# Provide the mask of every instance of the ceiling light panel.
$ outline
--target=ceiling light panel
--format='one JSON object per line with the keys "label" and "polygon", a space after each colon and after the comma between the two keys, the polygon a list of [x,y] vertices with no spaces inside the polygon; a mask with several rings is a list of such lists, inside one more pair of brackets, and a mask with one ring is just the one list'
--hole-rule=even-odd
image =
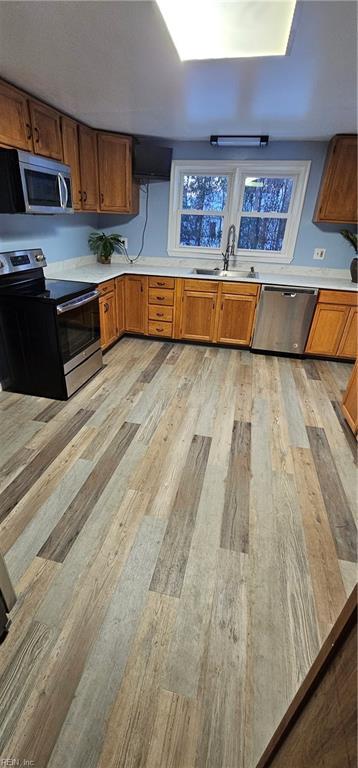
{"label": "ceiling light panel", "polygon": [[266,56],[283,56],[286,52],[296,4],[296,0],[232,0],[228,2],[217,0],[156,0],[181,60],[261,57]]}

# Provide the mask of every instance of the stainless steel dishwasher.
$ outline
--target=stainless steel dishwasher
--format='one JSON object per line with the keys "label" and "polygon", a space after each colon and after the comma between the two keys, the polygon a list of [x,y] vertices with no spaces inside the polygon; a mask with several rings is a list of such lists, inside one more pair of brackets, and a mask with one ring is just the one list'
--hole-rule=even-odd
{"label": "stainless steel dishwasher", "polygon": [[303,354],[311,322],[317,299],[318,290],[315,289],[273,285],[263,285],[259,302],[254,336],[252,345],[253,349],[298,354]]}

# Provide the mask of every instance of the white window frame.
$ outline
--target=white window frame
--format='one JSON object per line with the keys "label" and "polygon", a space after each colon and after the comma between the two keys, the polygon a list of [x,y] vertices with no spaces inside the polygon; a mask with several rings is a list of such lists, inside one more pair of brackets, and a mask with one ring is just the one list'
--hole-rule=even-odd
{"label": "white window frame", "polygon": [[[171,173],[168,233],[168,255],[175,257],[201,257],[217,261],[225,247],[228,229],[231,223],[236,225],[238,238],[241,216],[268,218],[282,218],[287,219],[282,251],[275,251],[235,249],[236,262],[254,262],[289,263],[293,260],[295,247],[305,196],[311,163],[310,161],[264,161],[244,160],[240,161],[173,161]],[[183,178],[185,174],[194,175],[228,175],[228,198],[223,217],[222,240],[222,247],[217,249],[192,246],[180,246],[180,223],[182,214],[223,215],[216,211],[196,211],[189,209],[184,211],[181,206],[182,196]],[[288,212],[284,214],[273,213],[242,212],[245,179],[247,176],[262,177],[293,177],[294,183]]]}

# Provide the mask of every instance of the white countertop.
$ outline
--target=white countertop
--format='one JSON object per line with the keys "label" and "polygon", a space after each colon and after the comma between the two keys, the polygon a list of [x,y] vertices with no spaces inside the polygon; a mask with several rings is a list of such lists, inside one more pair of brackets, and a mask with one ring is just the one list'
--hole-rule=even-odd
{"label": "white countertop", "polygon": [[247,282],[265,284],[350,291],[358,291],[358,286],[347,279],[329,277],[291,274],[287,273],[258,273],[258,278],[245,277],[244,274],[239,273],[234,277],[227,278],[218,276],[193,274],[191,269],[175,266],[138,265],[125,262],[106,265],[95,263],[74,267],[69,264],[68,269],[64,268],[60,274],[55,267],[51,269],[51,264],[45,268],[46,277],[51,278],[90,282],[98,284],[107,280],[126,274],[156,275],[170,277],[182,277],[197,279]]}

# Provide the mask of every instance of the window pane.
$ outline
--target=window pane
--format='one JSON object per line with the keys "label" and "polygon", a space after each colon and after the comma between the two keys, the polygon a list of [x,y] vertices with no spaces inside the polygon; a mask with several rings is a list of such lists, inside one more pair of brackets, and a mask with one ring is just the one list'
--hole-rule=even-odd
{"label": "window pane", "polygon": [[186,215],[181,215],[180,246],[193,246],[209,248],[221,248],[222,229],[223,218],[220,216]]}
{"label": "window pane", "polygon": [[238,249],[244,249],[276,251],[281,251],[286,225],[287,219],[246,217],[242,216],[241,220],[238,243]]}
{"label": "window pane", "polygon": [[225,207],[227,198],[228,186],[228,178],[224,176],[196,175],[185,175],[183,185],[183,194],[182,209],[211,210],[222,211]]}
{"label": "window pane", "polygon": [[289,207],[293,186],[293,178],[259,178],[247,177],[245,180],[245,186],[243,204],[243,211],[258,212],[273,212],[286,213]]}

